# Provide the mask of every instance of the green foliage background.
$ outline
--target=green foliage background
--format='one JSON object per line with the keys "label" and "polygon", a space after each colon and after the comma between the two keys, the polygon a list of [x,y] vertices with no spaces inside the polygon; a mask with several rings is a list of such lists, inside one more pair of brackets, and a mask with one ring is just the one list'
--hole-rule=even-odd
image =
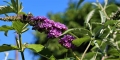
{"label": "green foliage background", "polygon": [[[65,12],[57,13],[48,12],[48,14],[47,14],[50,19],[56,21],[58,21],[66,25],[67,25],[68,28],[85,28],[89,30],[87,26],[86,28],[85,22],[84,24],[86,17],[91,10],[96,9],[96,10],[92,18],[91,19],[90,23],[92,24],[93,33],[97,33],[96,30],[97,32],[99,27],[100,29],[101,25],[102,24],[98,24],[101,22],[101,17],[99,13],[100,8],[99,8],[94,5],[90,3],[86,3],[82,5],[79,6],[79,8],[77,3],[79,2],[71,1],[70,1],[68,5],[68,7]],[[74,55],[70,52],[70,51],[63,47],[58,43],[58,39],[47,39],[45,34],[43,33],[35,32],[35,39],[36,39],[35,43],[37,44],[41,44],[46,46],[51,53],[53,53],[53,55],[54,55],[56,59],[61,59],[66,57],[66,56],[70,57]],[[118,6],[120,6],[119,2],[118,4],[115,0],[109,0],[107,9],[106,10],[106,11],[108,15],[109,17],[113,11],[114,12],[118,10]],[[74,49],[74,50],[77,55],[77,56],[81,57],[81,55],[84,51],[85,50],[87,45],[88,45],[89,40],[88,38],[87,42],[82,43],[77,49]],[[95,50],[95,48],[93,42],[90,47],[85,56],[85,59],[90,60],[88,59],[92,59],[91,56],[92,58],[95,53],[96,52],[91,52]],[[112,50],[112,48],[109,49],[111,50],[107,51],[111,54],[112,54],[114,55],[110,55],[113,56],[109,58],[113,58],[117,59],[119,54],[116,55],[116,53],[119,53],[116,51]],[[80,38],[84,38],[82,39],[83,41],[85,36],[87,36],[83,33],[78,32],[80,31],[75,31],[71,32],[73,33],[79,37]],[[104,36],[103,34],[102,37],[99,38],[97,34],[96,39],[98,43],[99,44],[103,38]],[[101,58],[101,54],[98,54],[97,59],[98,60],[102,59]],[[41,56],[40,60],[45,60],[45,58]],[[104,46],[100,47],[103,48],[104,48]],[[107,29],[106,32],[104,33],[107,33]],[[104,3],[101,4],[104,5]],[[48,54],[48,53],[49,52],[45,53]],[[43,54],[41,53],[40,53],[41,55]],[[114,54],[115,53],[115,56]]]}

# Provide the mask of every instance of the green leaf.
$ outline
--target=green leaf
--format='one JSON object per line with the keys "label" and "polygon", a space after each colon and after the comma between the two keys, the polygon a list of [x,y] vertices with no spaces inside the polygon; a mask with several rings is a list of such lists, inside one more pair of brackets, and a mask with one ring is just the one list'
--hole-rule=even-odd
{"label": "green leaf", "polygon": [[104,0],[105,4],[104,7],[105,9],[108,3],[108,0]]}
{"label": "green leaf", "polygon": [[14,11],[10,6],[0,6],[0,14],[11,13],[15,12]]}
{"label": "green leaf", "polygon": [[74,60],[76,59],[72,57],[68,57],[70,58],[59,59],[60,60]]}
{"label": "green leaf", "polygon": [[1,46],[0,47],[0,52],[8,51],[13,50],[17,50],[19,49],[15,46],[4,44]]}
{"label": "green leaf", "polygon": [[18,32],[16,33],[21,33],[27,30],[26,27],[27,29],[28,24],[25,24],[19,21],[13,21],[13,25],[12,23],[13,28]]}
{"label": "green leaf", "polygon": [[85,20],[85,23],[89,23],[89,22],[93,15],[95,11],[95,9],[91,10],[93,11],[90,11]]}
{"label": "green leaf", "polygon": [[56,60],[54,56],[52,55],[50,58],[50,60]]}
{"label": "green leaf", "polygon": [[0,27],[0,31],[4,31],[6,33],[4,33],[6,37],[9,30],[14,30],[14,28],[10,26],[9,26],[4,25]]}
{"label": "green leaf", "polygon": [[119,51],[115,48],[112,48],[108,50],[108,54],[115,56],[120,56],[120,55]]}
{"label": "green leaf", "polygon": [[77,7],[78,9],[79,5],[85,0],[79,0],[78,5],[77,3]]}
{"label": "green leaf", "polygon": [[37,53],[43,50],[44,46],[40,44],[29,44],[25,47],[27,48],[31,50],[32,50]]}
{"label": "green leaf", "polygon": [[38,53],[42,56],[48,57],[51,57],[53,53],[47,48],[43,48],[43,50]]}
{"label": "green leaf", "polygon": [[119,21],[115,20],[110,20],[105,22],[105,26],[111,25],[112,26],[113,26]]}
{"label": "green leaf", "polygon": [[101,19],[101,23],[104,23],[106,21],[106,17],[104,13],[102,12],[104,11],[99,11]]}
{"label": "green leaf", "polygon": [[78,47],[79,46],[84,42],[91,40],[90,39],[90,37],[89,36],[85,36],[81,38],[78,38],[72,41],[72,43]]}
{"label": "green leaf", "polygon": [[2,1],[10,5],[11,6],[13,5],[11,3],[7,1]]}
{"label": "green leaf", "polygon": [[85,54],[85,58],[83,59],[90,60],[88,59],[93,60],[95,53],[93,52],[89,52]]}
{"label": "green leaf", "polygon": [[21,1],[19,8],[19,12],[22,12],[23,6],[22,8],[22,3]]}
{"label": "green leaf", "polygon": [[61,36],[70,32],[79,31],[79,33],[88,34],[89,36],[93,36],[92,35],[89,30],[82,28],[71,28],[73,29],[69,29],[64,32]]}

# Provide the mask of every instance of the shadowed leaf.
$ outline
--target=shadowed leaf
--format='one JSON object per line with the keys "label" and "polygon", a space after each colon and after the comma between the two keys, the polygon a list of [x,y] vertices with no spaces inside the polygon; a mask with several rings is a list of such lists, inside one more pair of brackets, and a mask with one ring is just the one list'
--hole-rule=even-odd
{"label": "shadowed leaf", "polygon": [[9,26],[4,25],[0,27],[0,31],[4,31],[6,33],[4,33],[6,37],[9,30],[14,30],[14,28],[10,26]]}
{"label": "shadowed leaf", "polygon": [[15,46],[5,44],[1,46],[0,47],[0,52],[8,51],[13,50],[17,50],[19,49]]}

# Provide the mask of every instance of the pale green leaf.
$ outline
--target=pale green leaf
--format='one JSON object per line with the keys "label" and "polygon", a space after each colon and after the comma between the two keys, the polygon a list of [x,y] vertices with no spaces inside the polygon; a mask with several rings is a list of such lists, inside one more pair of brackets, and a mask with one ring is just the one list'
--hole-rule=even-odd
{"label": "pale green leaf", "polygon": [[85,23],[89,23],[89,22],[93,15],[95,11],[95,9],[91,10],[93,11],[90,11],[85,20]]}
{"label": "pale green leaf", "polygon": [[106,19],[106,17],[104,13],[102,12],[104,11],[99,11],[101,19],[101,23],[105,23]]}

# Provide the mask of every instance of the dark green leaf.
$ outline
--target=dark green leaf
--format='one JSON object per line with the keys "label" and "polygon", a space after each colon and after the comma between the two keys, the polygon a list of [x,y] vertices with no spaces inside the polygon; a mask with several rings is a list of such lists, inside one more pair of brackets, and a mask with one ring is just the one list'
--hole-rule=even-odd
{"label": "dark green leaf", "polygon": [[115,20],[108,20],[110,21],[106,21],[105,26],[112,25],[113,26],[119,21]]}
{"label": "dark green leaf", "polygon": [[47,48],[43,48],[43,50],[38,53],[42,56],[48,57],[51,57],[53,53]]}
{"label": "dark green leaf", "polygon": [[27,48],[31,50],[32,50],[37,53],[43,50],[44,46],[40,44],[29,44],[25,47]]}
{"label": "dark green leaf", "polygon": [[78,9],[79,5],[85,0],[79,0],[78,5],[77,3],[77,7]]}
{"label": "dark green leaf", "polygon": [[87,59],[88,60],[88,59],[92,60],[95,54],[94,52],[89,52],[85,54],[85,59]]}
{"label": "dark green leaf", "polygon": [[120,54],[117,49],[113,48],[112,48],[108,50],[108,54],[115,56],[120,56]]}
{"label": "dark green leaf", "polygon": [[72,41],[72,43],[78,47],[79,46],[84,42],[91,40],[90,39],[90,37],[89,36],[85,36],[81,38],[78,38]]}
{"label": "dark green leaf", "polygon": [[11,0],[12,5],[15,10],[17,8],[16,3],[16,1],[15,0]]}
{"label": "dark green leaf", "polygon": [[15,46],[5,44],[1,46],[0,47],[0,52],[8,51],[13,50],[17,50],[19,49]]}
{"label": "dark green leaf", "polygon": [[28,25],[25,24],[19,21],[14,21],[12,27],[13,25],[13,28],[18,32],[16,33],[21,33],[25,31],[25,30]]}
{"label": "dark green leaf", "polygon": [[71,57],[70,58],[58,59],[61,60],[75,60],[75,58]]}
{"label": "dark green leaf", "polygon": [[9,26],[4,25],[0,27],[0,31],[4,31],[6,33],[4,33],[6,37],[9,30],[13,30],[14,28],[10,26]]}
{"label": "dark green leaf", "polygon": [[15,12],[14,11],[10,6],[0,6],[0,14],[11,13]]}
{"label": "dark green leaf", "polygon": [[13,5],[11,3],[7,1],[2,1],[10,5],[11,6]]}
{"label": "dark green leaf", "polygon": [[72,28],[74,29],[69,29],[64,32],[61,36],[70,32],[79,31],[79,33],[88,34],[89,36],[93,36],[92,35],[89,30],[82,28]]}

